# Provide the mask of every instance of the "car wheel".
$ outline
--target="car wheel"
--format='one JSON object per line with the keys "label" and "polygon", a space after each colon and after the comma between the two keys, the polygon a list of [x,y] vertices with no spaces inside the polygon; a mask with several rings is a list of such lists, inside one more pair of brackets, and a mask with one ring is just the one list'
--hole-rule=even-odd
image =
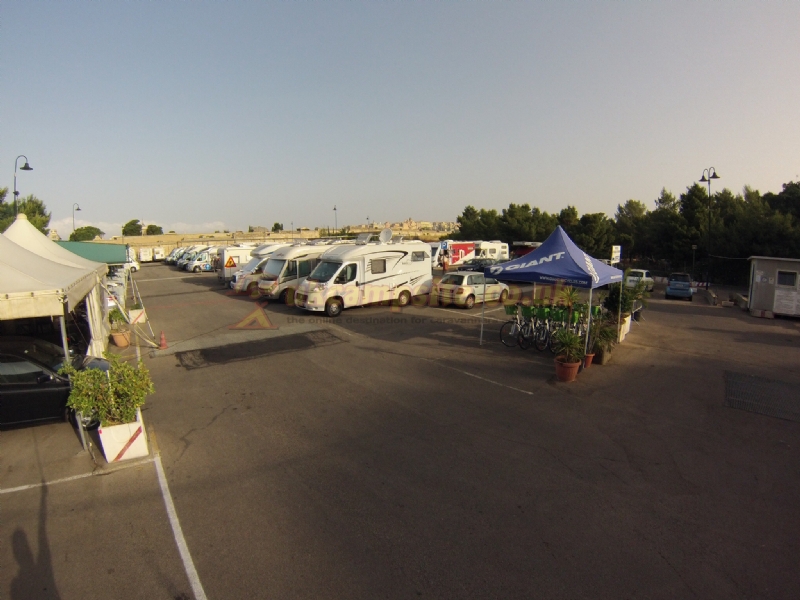
{"label": "car wheel", "polygon": [[689,296],[688,298],[689,302],[693,302],[693,296]]}
{"label": "car wheel", "polygon": [[665,294],[665,300],[669,300],[670,299],[670,295],[666,293]]}
{"label": "car wheel", "polygon": [[475,298],[473,295],[469,295],[471,296],[468,296],[463,307],[467,310],[469,310],[473,308],[475,304]]}
{"label": "car wheel", "polygon": [[397,306],[402,307],[408,306],[411,300],[411,295],[409,291],[404,291],[400,293],[397,299]]}
{"label": "car wheel", "polygon": [[337,298],[332,298],[327,301],[325,308],[325,311],[328,316],[333,318],[337,317],[341,314],[342,310],[342,301]]}
{"label": "car wheel", "polygon": [[508,290],[503,290],[500,295],[499,300],[500,303],[505,303],[508,297]]}
{"label": "car wheel", "polygon": [[195,268],[194,266],[193,272],[197,273],[198,272],[200,271],[200,267],[196,266]]}
{"label": "car wheel", "polygon": [[257,282],[252,282],[247,286],[246,290],[247,294],[252,297],[255,297],[259,295]]}

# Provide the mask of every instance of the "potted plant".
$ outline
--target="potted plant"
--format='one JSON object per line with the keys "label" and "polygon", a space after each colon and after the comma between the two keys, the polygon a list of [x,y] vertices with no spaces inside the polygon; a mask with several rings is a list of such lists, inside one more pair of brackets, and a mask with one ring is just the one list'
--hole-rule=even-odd
{"label": "potted plant", "polygon": [[130,344],[130,332],[127,328],[127,320],[122,312],[119,308],[115,307],[109,312],[109,320],[111,324],[111,334],[115,345],[121,348],[127,348]]}
{"label": "potted plant", "polygon": [[129,322],[132,324],[142,324],[146,322],[147,318],[146,313],[143,306],[141,302],[137,302],[128,310]]}
{"label": "potted plant", "polygon": [[89,369],[78,371],[68,365],[63,371],[70,376],[72,386],[67,406],[87,417],[99,421],[98,433],[106,460],[112,462],[148,455],[147,441],[140,409],[148,395],[155,391],[148,371],[142,361],[135,367],[114,354],[105,353],[109,370]]}
{"label": "potted plant", "polygon": [[561,381],[570,382],[575,380],[584,355],[584,342],[580,335],[566,328],[562,328],[557,330],[553,335],[553,341],[556,351],[555,365],[556,369],[556,377]]}
{"label": "potted plant", "polygon": [[604,365],[610,361],[611,355],[611,351],[617,340],[617,335],[616,324],[612,323],[608,318],[599,318],[592,322],[590,334],[590,347],[595,355],[595,361],[597,364]]}
{"label": "potted plant", "polygon": [[572,316],[575,305],[579,302],[580,298],[579,291],[575,288],[571,286],[565,286],[559,293],[559,300],[568,310],[568,323],[572,323]]}

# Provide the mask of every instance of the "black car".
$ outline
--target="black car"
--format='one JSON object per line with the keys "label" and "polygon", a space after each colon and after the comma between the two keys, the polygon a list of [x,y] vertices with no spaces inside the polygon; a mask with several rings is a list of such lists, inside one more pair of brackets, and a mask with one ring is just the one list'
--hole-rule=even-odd
{"label": "black car", "polygon": [[[65,364],[65,356],[62,348],[49,342],[29,337],[18,337],[0,337],[0,426],[58,419],[72,419],[72,413],[66,406],[71,387],[69,379],[57,373]],[[108,370],[108,362],[102,359],[86,356],[70,356],[71,364],[78,370],[89,368]]]}
{"label": "black car", "polygon": [[492,258],[474,258],[464,262],[464,263],[457,265],[458,271],[468,271],[483,272],[485,268],[501,262]]}

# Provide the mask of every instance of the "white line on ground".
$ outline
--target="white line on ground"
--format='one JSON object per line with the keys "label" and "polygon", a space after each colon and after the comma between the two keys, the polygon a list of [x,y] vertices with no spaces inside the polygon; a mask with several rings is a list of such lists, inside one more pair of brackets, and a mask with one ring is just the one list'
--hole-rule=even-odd
{"label": "white line on ground", "polygon": [[[463,374],[489,383],[515,391],[528,395],[532,396],[535,394],[530,391],[524,390],[485,378],[466,371],[449,366],[441,363],[438,359],[436,362],[443,367]],[[429,358],[424,360],[430,360]]]}
{"label": "white line on ground", "polygon": [[195,600],[206,600],[206,596],[193,562],[180,525],[177,514],[169,489],[167,481],[159,454],[155,456],[155,463],[162,494],[176,543],[183,562],[185,571],[193,590]]}
{"label": "white line on ground", "polygon": [[104,471],[90,472],[47,482],[43,482],[10,488],[0,490],[0,494],[4,494],[9,493],[27,490],[44,486],[49,486],[89,477],[106,475],[115,471],[138,466],[154,461],[153,457],[147,459],[126,464],[112,470]]}
{"label": "white line on ground", "polygon": [[142,279],[135,279],[136,283],[147,282],[165,281],[172,280],[188,278],[193,277],[197,277],[199,274],[192,274],[190,275],[176,276],[160,278]]}
{"label": "white line on ground", "polygon": [[[473,316],[468,313],[466,314],[462,311],[452,310],[454,309],[439,308],[441,310],[461,315],[462,317],[466,317]],[[493,317],[485,317],[486,320],[491,320],[500,322],[506,320],[502,319],[498,319]],[[480,316],[476,313],[474,316],[475,319],[480,320]]]}

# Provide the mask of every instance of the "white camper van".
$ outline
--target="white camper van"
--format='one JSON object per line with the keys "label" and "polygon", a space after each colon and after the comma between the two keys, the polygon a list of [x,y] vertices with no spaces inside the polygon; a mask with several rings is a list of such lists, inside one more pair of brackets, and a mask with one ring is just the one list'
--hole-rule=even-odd
{"label": "white camper van", "polygon": [[152,249],[152,261],[163,261],[165,258],[165,253],[164,248],[159,246]]}
{"label": "white camper van", "polygon": [[232,279],[234,273],[242,268],[251,258],[250,253],[255,247],[251,245],[238,245],[234,246],[230,246],[220,249],[217,254],[218,258],[217,263],[220,266],[217,272],[217,276],[221,283],[226,284]]}
{"label": "white camper van", "polygon": [[295,293],[300,285],[318,264],[322,255],[332,249],[342,247],[336,246],[297,244],[276,250],[270,257],[264,267],[258,286],[259,294],[268,299],[279,299],[285,303],[293,305]]}
{"label": "white camper van", "polygon": [[509,249],[509,245],[498,240],[492,241],[479,241],[475,242],[475,258],[490,258],[498,260],[507,260],[510,258]]}
{"label": "white camper van", "polygon": [[152,248],[143,247],[139,249],[138,254],[138,258],[139,262],[153,262],[153,255]]}
{"label": "white camper van", "polygon": [[276,250],[290,246],[287,244],[264,244],[252,250],[250,261],[234,274],[230,284],[232,289],[241,293],[246,292],[254,295],[258,293],[258,283],[263,272],[264,267],[269,258],[273,255]]}
{"label": "white camper van", "polygon": [[429,295],[432,285],[431,245],[417,241],[391,243],[391,230],[383,230],[378,242],[370,242],[368,236],[350,247],[335,247],[328,251],[313,272],[298,289],[294,305],[310,311],[324,311],[328,316],[335,317],[345,308],[386,301],[395,301],[398,306],[408,306],[414,296]]}

